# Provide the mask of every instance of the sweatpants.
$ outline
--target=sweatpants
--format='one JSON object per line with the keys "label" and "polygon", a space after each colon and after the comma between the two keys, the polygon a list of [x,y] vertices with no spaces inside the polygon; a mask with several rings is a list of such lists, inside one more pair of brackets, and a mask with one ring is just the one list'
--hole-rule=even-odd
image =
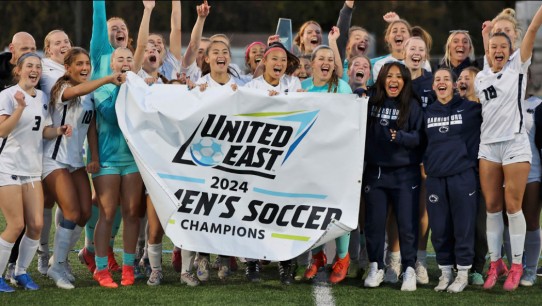
{"label": "sweatpants", "polygon": [[365,202],[365,232],[367,252],[370,262],[377,262],[379,270],[384,268],[384,251],[386,224],[386,220],[388,212],[388,204],[390,202],[396,215],[399,236],[400,248],[403,271],[410,267],[415,268],[418,242],[419,214],[419,199],[421,179],[419,164],[406,167],[381,167],[367,164],[364,174],[362,192]]}
{"label": "sweatpants", "polygon": [[427,208],[429,219],[429,223],[432,233],[431,238],[433,246],[436,252],[436,260],[438,265],[442,266],[455,265],[469,267],[472,265],[474,257],[474,246],[477,208],[479,204],[479,191],[477,187],[474,167],[460,173],[445,177],[432,177],[428,176],[426,181],[427,195]]}

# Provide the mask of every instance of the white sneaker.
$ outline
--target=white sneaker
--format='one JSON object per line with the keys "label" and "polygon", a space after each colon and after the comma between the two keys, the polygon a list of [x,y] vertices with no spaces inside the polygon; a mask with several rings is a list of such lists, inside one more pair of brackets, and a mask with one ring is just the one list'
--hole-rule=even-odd
{"label": "white sneaker", "polygon": [[75,277],[72,272],[71,266],[68,261],[67,261],[63,263],[64,272],[67,279],[71,282],[75,282]]}
{"label": "white sneaker", "polygon": [[527,268],[523,270],[524,271],[520,281],[520,285],[523,286],[529,287],[534,285],[536,282],[537,275],[535,270],[534,270]]}
{"label": "white sneaker", "polygon": [[404,273],[403,276],[403,282],[401,287],[401,291],[415,291],[416,289],[416,273],[415,271],[412,267],[408,267]]}
{"label": "white sneaker", "polygon": [[191,287],[194,287],[200,285],[200,282],[198,278],[192,274],[188,272],[181,273],[180,280],[182,284],[186,284]]}
{"label": "white sneaker", "polygon": [[426,262],[416,261],[415,268],[416,276],[416,280],[418,284],[428,284],[429,282],[429,278],[427,270],[427,264]]}
{"label": "white sneaker", "polygon": [[56,286],[62,289],[73,289],[75,288],[73,284],[67,279],[64,270],[64,268],[57,265],[54,265],[49,268],[47,272],[47,276],[53,280],[55,282]]}
{"label": "white sneaker", "polygon": [[366,278],[364,282],[364,286],[366,287],[373,288],[378,287],[382,282],[384,278],[384,270],[382,269],[378,269],[378,264],[379,263],[373,262],[369,264],[369,270]]}
{"label": "white sneaker", "polygon": [[160,270],[152,270],[151,272],[148,280],[147,283],[149,286],[156,286],[161,284],[161,280],[163,279],[162,271]]}
{"label": "white sneaker", "polygon": [[398,282],[398,278],[401,272],[401,263],[399,262],[394,262],[392,261],[387,267],[385,272],[384,281],[384,282],[389,283],[393,283],[393,284]]}
{"label": "white sneaker", "polygon": [[441,292],[446,290],[450,285],[453,281],[452,278],[453,280],[452,272],[450,271],[445,270],[441,270],[442,272],[441,276],[439,278],[439,282],[437,286],[433,289],[437,292]]}
{"label": "white sneaker", "polygon": [[38,262],[37,269],[39,272],[41,274],[45,276],[47,275],[47,272],[49,268],[49,254],[44,252],[38,251],[37,250],[38,256]]}
{"label": "white sneaker", "polygon": [[448,286],[447,291],[447,292],[452,293],[458,293],[463,291],[464,289],[468,284],[468,274],[461,274],[459,272],[454,281],[451,285]]}

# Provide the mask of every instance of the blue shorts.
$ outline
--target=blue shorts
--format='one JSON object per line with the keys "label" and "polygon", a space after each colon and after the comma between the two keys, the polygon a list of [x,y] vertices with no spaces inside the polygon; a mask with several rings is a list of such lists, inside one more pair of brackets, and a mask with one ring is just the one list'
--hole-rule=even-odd
{"label": "blue shorts", "polygon": [[118,175],[123,176],[134,173],[138,173],[139,171],[137,166],[135,162],[129,164],[121,166],[100,166],[100,169],[98,173],[92,174],[92,178],[95,178],[100,176],[109,175]]}

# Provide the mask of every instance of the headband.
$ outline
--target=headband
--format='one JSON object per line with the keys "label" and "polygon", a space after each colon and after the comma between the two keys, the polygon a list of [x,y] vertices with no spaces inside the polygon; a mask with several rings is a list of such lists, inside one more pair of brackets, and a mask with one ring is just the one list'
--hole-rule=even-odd
{"label": "headband", "polygon": [[19,59],[17,61],[17,65],[18,65],[23,62],[26,58],[31,57],[36,57],[41,60],[41,57],[36,53],[32,52],[28,52],[19,57]]}
{"label": "headband", "polygon": [[267,52],[265,52],[263,57],[266,57],[269,53],[273,51],[279,50],[283,51],[287,56],[287,53],[285,49],[277,46],[278,47],[272,47],[267,50],[265,51]]}
{"label": "headband", "polygon": [[263,45],[261,46],[265,47],[265,44],[262,42],[256,41],[258,42],[254,42],[249,45],[248,46],[246,49],[245,54],[245,58],[248,58],[249,56],[250,49],[256,45]]}

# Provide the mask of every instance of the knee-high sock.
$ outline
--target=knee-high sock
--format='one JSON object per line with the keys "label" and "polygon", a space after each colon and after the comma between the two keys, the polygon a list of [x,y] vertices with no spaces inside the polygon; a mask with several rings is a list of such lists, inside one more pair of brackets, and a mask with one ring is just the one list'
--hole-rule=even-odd
{"label": "knee-high sock", "polygon": [[337,257],[341,259],[345,257],[348,254],[350,237],[350,233],[348,233],[335,239],[336,245],[336,251]]}
{"label": "knee-high sock", "polygon": [[52,209],[50,208],[44,208],[43,213],[43,226],[40,238],[40,244],[38,248],[39,253],[44,254],[49,254],[49,237],[52,221]]}
{"label": "knee-high sock", "polygon": [[162,270],[161,262],[162,260],[162,243],[157,243],[159,244],[148,244],[148,256],[152,271],[153,270]]}
{"label": "knee-high sock", "polygon": [[30,264],[36,252],[39,245],[39,240],[35,240],[31,239],[24,235],[21,241],[19,248],[19,254],[18,258],[16,262],[15,273],[16,276],[21,275],[26,273],[26,270]]}
{"label": "knee-high sock", "polygon": [[99,215],[99,209],[96,205],[92,205],[91,212],[91,216],[87,222],[85,226],[85,247],[88,251],[93,253],[95,252],[94,247],[94,233],[97,221],[98,221]]}
{"label": "knee-high sock", "polygon": [[532,271],[536,270],[538,263],[541,250],[541,238],[540,229],[537,229],[533,231],[527,231],[525,241],[525,253],[526,265],[527,269],[531,269]]}
{"label": "knee-high sock", "polygon": [[65,228],[60,225],[56,228],[54,244],[54,265],[60,265],[66,262],[69,250],[71,237],[74,230],[72,229]]}
{"label": "knee-high sock", "polygon": [[0,277],[3,275],[10,256],[14,243],[10,243],[0,238]]}
{"label": "knee-high sock", "polygon": [[490,257],[490,261],[496,261],[501,258],[501,250],[503,239],[504,223],[502,217],[502,211],[494,213],[487,212],[486,223],[486,231],[488,246],[488,250]]}
{"label": "knee-high sock", "polygon": [[70,243],[68,251],[72,250],[75,246],[79,240],[83,229],[83,227],[77,225],[74,229],[70,238]]}
{"label": "knee-high sock", "polygon": [[526,222],[522,211],[521,210],[513,214],[508,214],[510,239],[512,254],[512,264],[521,264],[522,260],[525,241],[526,231]]}
{"label": "knee-high sock", "polygon": [[192,270],[196,252],[183,249],[181,250],[182,262],[182,273],[190,273]]}

